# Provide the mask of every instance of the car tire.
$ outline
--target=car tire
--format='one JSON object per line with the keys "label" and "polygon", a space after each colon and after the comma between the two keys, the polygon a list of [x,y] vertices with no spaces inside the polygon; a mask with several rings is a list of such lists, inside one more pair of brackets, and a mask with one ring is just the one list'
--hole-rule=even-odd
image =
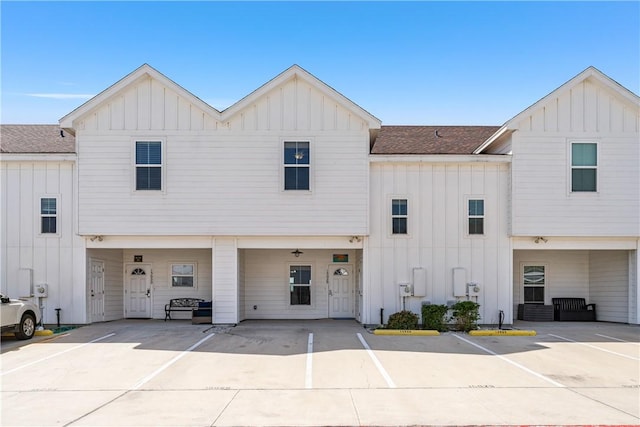
{"label": "car tire", "polygon": [[20,340],[25,340],[30,339],[34,336],[36,327],[35,317],[29,313],[25,313],[22,317],[20,323],[17,328],[15,333],[15,337]]}

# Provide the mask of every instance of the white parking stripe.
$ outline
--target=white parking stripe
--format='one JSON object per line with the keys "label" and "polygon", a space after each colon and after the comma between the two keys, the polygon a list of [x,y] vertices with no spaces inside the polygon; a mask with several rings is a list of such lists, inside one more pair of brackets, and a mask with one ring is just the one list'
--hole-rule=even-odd
{"label": "white parking stripe", "polygon": [[638,344],[639,343],[635,343],[628,341],[627,341],[617,338],[605,335],[599,334],[594,334],[597,336],[613,340],[621,342],[634,344]]}
{"label": "white parking stripe", "polygon": [[2,373],[0,376],[3,376],[33,365],[50,359],[66,353],[86,346],[110,337],[115,335],[115,332],[107,335],[77,346],[68,349],[48,356],[44,358],[34,361]]}
{"label": "white parking stripe", "polygon": [[554,385],[554,386],[564,388],[565,386],[551,379],[528,368],[503,356],[496,353],[491,350],[484,347],[478,344],[464,338],[457,334],[454,334],[453,336],[463,341],[484,351],[499,358],[504,361],[515,366],[520,369],[548,382]]}
{"label": "white parking stripe", "polygon": [[312,366],[313,344],[313,333],[309,333],[307,349],[306,367],[305,384],[305,389],[312,389]]}
{"label": "white parking stripe", "polygon": [[356,333],[359,339],[377,368],[387,383],[390,388],[396,388],[396,386],[391,378],[377,358],[366,341],[364,339],[360,333]]}
{"label": "white parking stripe", "polygon": [[556,335],[552,334],[548,334],[551,336],[570,342],[578,344],[589,347],[594,349],[612,354],[626,358],[634,360],[640,360],[640,358],[635,357],[626,355],[608,350],[595,346],[589,344],[576,341]]}
{"label": "white parking stripe", "polygon": [[190,352],[215,335],[216,334],[212,334],[208,335],[169,361],[152,373],[145,377],[133,386],[130,390],[136,390],[152,379],[173,364]]}

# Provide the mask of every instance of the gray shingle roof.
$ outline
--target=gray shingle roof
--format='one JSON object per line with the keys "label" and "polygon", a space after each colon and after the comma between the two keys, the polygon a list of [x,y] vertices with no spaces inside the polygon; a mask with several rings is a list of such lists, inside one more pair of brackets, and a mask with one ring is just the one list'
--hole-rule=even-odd
{"label": "gray shingle roof", "polygon": [[61,136],[61,129],[58,125],[55,124],[51,125],[0,125],[0,152],[5,153],[75,153],[75,137],[64,131],[64,137]]}
{"label": "gray shingle roof", "polygon": [[401,154],[425,155],[430,154],[472,154],[474,150],[484,142],[500,128],[499,126],[382,126],[370,154],[388,155]]}

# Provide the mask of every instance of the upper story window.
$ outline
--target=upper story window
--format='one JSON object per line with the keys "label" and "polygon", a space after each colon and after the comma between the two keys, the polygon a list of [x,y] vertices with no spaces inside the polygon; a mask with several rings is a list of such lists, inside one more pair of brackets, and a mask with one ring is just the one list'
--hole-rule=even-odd
{"label": "upper story window", "polygon": [[392,199],[392,234],[407,234],[408,208],[407,199]]}
{"label": "upper story window", "polygon": [[308,141],[298,141],[292,142],[286,141],[284,144],[284,190],[310,190],[310,149]]}
{"label": "upper story window", "polygon": [[159,141],[137,141],[135,154],[136,160],[135,169],[136,167],[136,190],[162,190],[162,143]]}
{"label": "upper story window", "polygon": [[571,192],[597,192],[597,143],[571,143]]}
{"label": "upper story window", "polygon": [[44,234],[57,234],[57,199],[50,197],[44,197],[40,199],[41,233]]}
{"label": "upper story window", "polygon": [[469,199],[468,202],[468,235],[484,235],[484,199]]}

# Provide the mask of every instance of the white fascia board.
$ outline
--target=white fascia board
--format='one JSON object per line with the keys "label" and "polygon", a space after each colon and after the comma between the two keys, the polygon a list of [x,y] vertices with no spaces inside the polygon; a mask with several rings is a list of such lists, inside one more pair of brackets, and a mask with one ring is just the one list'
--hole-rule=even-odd
{"label": "white fascia board", "polygon": [[474,149],[473,154],[479,154],[483,151],[495,141],[501,137],[508,129],[509,128],[505,124],[482,144],[475,150]]}
{"label": "white fascia board", "polygon": [[[512,249],[515,250],[638,250],[638,240],[634,237],[577,237],[555,236],[539,234],[530,236],[512,236]],[[545,237],[546,242],[542,241],[535,243],[537,236]]]}
{"label": "white fascia board", "polygon": [[592,78],[611,90],[622,98],[639,108],[640,108],[640,98],[635,94],[606,75],[594,67],[590,66],[582,72],[545,96],[512,118],[506,122],[504,126],[512,129],[516,129],[518,123],[525,117],[530,115],[547,103],[550,99],[558,97],[570,90],[581,82],[589,78]]}
{"label": "white fascia board", "polygon": [[220,120],[220,112],[202,100],[147,64],[143,65],[98,94],[59,120],[60,127],[64,129],[73,129],[73,121],[81,117],[100,105],[115,95],[128,86],[146,78],[151,78],[156,80],[175,91],[203,110],[209,112],[215,119]]}
{"label": "white fascia board", "polygon": [[511,163],[512,159],[512,155],[484,155],[480,154],[468,155],[440,154],[433,154],[431,155],[369,155],[369,159],[371,163]]}
{"label": "white fascia board", "polygon": [[311,85],[319,91],[327,94],[336,100],[349,111],[365,120],[371,129],[379,129],[381,126],[381,120],[372,115],[362,108],[328,85],[299,66],[295,64],[289,68],[226,109],[221,114],[221,120],[227,121],[237,113],[250,105],[268,92],[293,79],[298,78]]}
{"label": "white fascia board", "polygon": [[70,153],[1,153],[0,158],[3,161],[26,161],[49,162],[75,162],[77,159],[77,155]]}

